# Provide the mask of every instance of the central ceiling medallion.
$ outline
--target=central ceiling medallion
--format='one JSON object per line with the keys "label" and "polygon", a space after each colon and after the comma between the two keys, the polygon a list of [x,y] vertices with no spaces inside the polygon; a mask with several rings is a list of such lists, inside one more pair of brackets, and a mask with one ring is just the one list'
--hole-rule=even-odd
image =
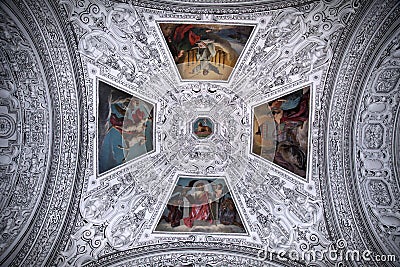
{"label": "central ceiling medallion", "polygon": [[172,56],[182,80],[195,80],[224,81],[228,80],[253,30],[254,26],[244,25],[218,24],[200,24],[178,23],[159,23],[161,30]]}
{"label": "central ceiling medallion", "polygon": [[192,125],[193,133],[197,138],[202,139],[207,138],[214,133],[214,124],[211,120],[211,119],[204,117],[200,117],[195,120]]}

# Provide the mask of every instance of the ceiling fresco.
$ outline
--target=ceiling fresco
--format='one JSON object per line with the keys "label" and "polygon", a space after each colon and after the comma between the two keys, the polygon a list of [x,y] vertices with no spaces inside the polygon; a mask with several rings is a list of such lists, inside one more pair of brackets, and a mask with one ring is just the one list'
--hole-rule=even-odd
{"label": "ceiling fresco", "polygon": [[165,23],[159,23],[161,30],[178,70],[179,74],[183,80],[195,80],[226,81],[230,76],[245,46],[248,41],[254,26],[219,24],[187,24]]}
{"label": "ceiling fresco", "polygon": [[195,232],[202,233],[246,233],[239,211],[234,203],[234,199],[223,177],[197,177],[179,177],[175,187],[169,200],[155,229],[156,232],[175,233]]}
{"label": "ceiling fresco", "polygon": [[310,87],[306,87],[289,94],[271,100],[267,103],[256,106],[253,111],[252,152],[257,155],[274,163],[295,174],[305,178],[307,171],[307,157],[309,134],[310,94]]}
{"label": "ceiling fresco", "polygon": [[400,188],[399,184],[400,134],[400,45],[400,2],[391,0],[249,1],[174,0],[168,1],[59,0],[55,1],[12,0],[0,2],[0,193],[0,266],[371,266],[398,266],[400,258]]}
{"label": "ceiling fresco", "polygon": [[124,163],[153,151],[154,136],[153,129],[154,105],[122,91],[100,80],[98,86],[98,137],[97,141],[98,147],[98,171],[100,174],[105,172]]}

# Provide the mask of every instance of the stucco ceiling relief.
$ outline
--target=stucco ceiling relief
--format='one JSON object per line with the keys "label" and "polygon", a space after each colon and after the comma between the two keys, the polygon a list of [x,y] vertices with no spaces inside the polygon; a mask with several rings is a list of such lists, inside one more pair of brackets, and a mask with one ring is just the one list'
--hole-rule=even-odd
{"label": "stucco ceiling relief", "polygon": [[[199,22],[197,15],[175,14],[142,8],[127,4],[83,3],[79,5],[64,1],[76,35],[84,69],[86,87],[96,89],[96,80],[101,79],[151,101],[157,103],[154,117],[155,135],[155,153],[125,164],[98,178],[95,169],[86,181],[86,190],[81,201],[81,215],[68,246],[59,259],[64,264],[80,264],[119,251],[125,251],[158,243],[172,244],[190,240],[196,242],[219,240],[224,243],[233,241],[232,237],[212,235],[208,238],[201,234],[181,234],[173,237],[153,232],[169,198],[173,194],[178,175],[216,176],[221,175],[225,177],[243,221],[248,228],[248,235],[238,235],[233,239],[239,244],[250,246],[266,246],[271,249],[292,248],[300,252],[310,249],[321,250],[330,245],[324,224],[321,199],[318,190],[318,173],[311,171],[317,162],[310,160],[308,172],[303,174],[307,179],[303,179],[275,165],[251,156],[252,116],[252,107],[261,101],[272,101],[278,97],[306,87],[311,91],[310,106],[320,108],[319,99],[332,52],[332,46],[345,23],[348,15],[354,12],[352,5],[346,2],[335,2],[328,5],[323,2],[254,15],[211,16],[212,21],[205,21],[201,23],[232,23],[236,18],[251,25],[256,24],[254,36],[250,40],[228,83],[196,82],[182,82],[176,70],[164,37],[157,23]],[[209,118],[214,124],[213,134],[206,138],[197,138],[192,133],[193,122],[199,118]],[[310,111],[310,140],[316,137],[315,112]],[[88,99],[93,118],[98,116],[95,99]],[[310,155],[316,154],[317,140],[306,144],[309,148]],[[97,142],[92,134],[91,141],[93,145]]]}
{"label": "stucco ceiling relief", "polygon": [[227,0],[217,4],[210,0],[132,1],[95,0],[61,0],[55,1],[11,0],[0,2],[0,220],[0,265],[9,266],[202,266],[302,266],[310,264],[325,266],[381,266],[368,260],[353,261],[325,255],[324,262],[305,256],[309,252],[321,255],[327,250],[370,252],[370,255],[400,254],[399,174],[400,70],[399,33],[400,2],[392,0],[374,1],[319,0],[311,1]]}
{"label": "stucco ceiling relief", "polygon": [[[338,232],[333,231],[334,235],[339,234],[346,240],[348,249],[369,250],[374,247],[374,254],[398,255],[398,240],[396,228],[399,222],[398,213],[398,179],[395,158],[398,153],[395,144],[395,129],[398,113],[398,99],[399,95],[398,74],[398,29],[399,25],[398,16],[400,10],[397,2],[388,1],[381,3],[372,3],[364,14],[363,25],[356,28],[349,46],[345,52],[346,56],[340,63],[339,73],[332,79],[328,78],[327,84],[334,82],[328,126],[328,134],[329,140],[327,152],[327,170],[328,178],[324,183],[329,186],[323,196],[329,191],[335,197],[331,199],[337,221],[343,225]],[[331,216],[330,211],[326,210],[327,216]],[[338,229],[333,224],[329,223],[334,228]]]}
{"label": "stucco ceiling relief", "polygon": [[359,124],[357,128],[355,153],[357,166],[357,174],[360,185],[360,194],[365,200],[366,205],[365,209],[377,234],[381,239],[388,252],[400,254],[400,234],[398,227],[400,220],[400,210],[399,205],[400,193],[398,174],[393,167],[396,161],[395,134],[395,126],[399,110],[400,70],[400,56],[399,37],[400,32],[398,28],[389,39],[373,66],[372,71],[362,97],[358,113]]}
{"label": "stucco ceiling relief", "polygon": [[[56,19],[50,11],[50,7],[45,3],[31,2],[28,8],[26,2],[18,1],[12,2],[0,2],[1,12],[1,78],[0,100],[1,111],[5,128],[1,140],[1,211],[1,249],[0,264],[6,266],[18,266],[24,264],[34,266],[42,263],[46,259],[61,228],[69,205],[75,201],[70,199],[73,189],[78,158],[78,110],[75,79],[65,42],[57,32]],[[15,123],[11,131],[8,123]],[[84,149],[85,144],[81,144],[80,148]],[[30,15],[35,13],[35,19]]]}
{"label": "stucco ceiling relief", "polygon": [[1,224],[0,251],[2,260],[7,256],[13,243],[20,239],[24,228],[28,227],[42,191],[50,144],[49,135],[51,116],[49,111],[50,105],[44,77],[31,40],[18,20],[1,7],[0,12],[0,25],[1,31],[0,40],[2,49],[0,53],[0,73],[1,77],[0,90],[0,179],[1,202],[0,206],[1,214],[0,218]]}

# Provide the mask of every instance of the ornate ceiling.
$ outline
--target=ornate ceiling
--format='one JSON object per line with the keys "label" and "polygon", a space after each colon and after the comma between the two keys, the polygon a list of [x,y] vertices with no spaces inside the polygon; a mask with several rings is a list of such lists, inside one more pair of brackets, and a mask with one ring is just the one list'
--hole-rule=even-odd
{"label": "ornate ceiling", "polygon": [[[303,266],[398,266],[400,254],[400,192],[399,173],[400,141],[400,45],[400,2],[394,0],[380,1],[269,1],[216,1],[206,0],[158,1],[64,0],[54,1],[13,0],[0,2],[0,189],[0,264],[4,266]],[[192,200],[207,196],[207,201],[196,206]],[[317,258],[301,257],[308,253],[317,253]],[[358,258],[346,257],[356,251],[361,254]],[[338,255],[328,255],[333,249]]]}

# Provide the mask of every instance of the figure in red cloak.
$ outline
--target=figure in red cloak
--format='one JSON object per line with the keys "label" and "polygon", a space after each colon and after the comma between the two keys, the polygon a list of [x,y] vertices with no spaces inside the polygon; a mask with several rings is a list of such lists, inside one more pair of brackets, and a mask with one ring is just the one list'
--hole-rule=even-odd
{"label": "figure in red cloak", "polygon": [[190,51],[193,47],[198,46],[195,44],[201,40],[201,39],[206,37],[209,32],[211,32],[211,29],[201,27],[197,27],[192,24],[183,24],[178,26],[177,26],[171,35],[167,37],[167,43],[176,62],[182,57],[185,51]]}
{"label": "figure in red cloak", "polygon": [[130,128],[135,125],[139,124],[145,117],[145,113],[138,109],[133,113],[132,114],[132,119],[130,119],[123,117],[118,117],[116,114],[112,113],[110,117],[111,128],[112,127],[113,127],[118,130],[122,135],[123,131],[125,133],[131,133],[125,129],[123,128]]}
{"label": "figure in red cloak", "polygon": [[202,183],[198,183],[200,184],[197,184],[195,193],[192,195],[185,195],[185,196],[192,205],[191,207],[191,211],[189,217],[183,219],[184,223],[187,227],[192,228],[193,226],[194,221],[198,220],[209,221],[211,225],[213,221],[210,207],[209,198],[208,192],[204,190],[204,184]]}

